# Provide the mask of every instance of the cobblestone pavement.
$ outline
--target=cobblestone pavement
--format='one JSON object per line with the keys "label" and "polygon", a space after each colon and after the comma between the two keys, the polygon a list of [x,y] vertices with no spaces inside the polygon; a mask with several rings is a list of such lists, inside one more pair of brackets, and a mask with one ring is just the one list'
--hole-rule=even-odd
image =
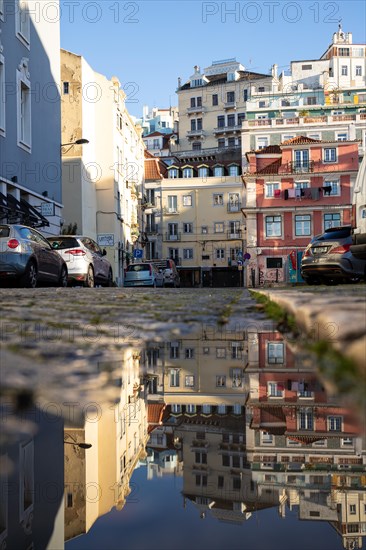
{"label": "cobblestone pavement", "polygon": [[366,287],[363,283],[356,285],[342,285],[331,287],[301,287],[281,289],[263,289],[259,291],[294,316],[299,328],[303,330],[310,339],[314,341],[322,340],[330,343],[345,356],[351,358],[358,366],[361,373],[366,377]]}

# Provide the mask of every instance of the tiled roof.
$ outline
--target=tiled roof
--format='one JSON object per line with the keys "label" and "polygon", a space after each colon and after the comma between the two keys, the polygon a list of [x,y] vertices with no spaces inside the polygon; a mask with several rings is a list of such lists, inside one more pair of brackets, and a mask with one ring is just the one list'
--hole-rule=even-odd
{"label": "tiled roof", "polygon": [[311,444],[318,441],[326,439],[326,436],[306,435],[289,435],[288,438],[294,441],[295,441],[306,444],[306,445]]}
{"label": "tiled roof", "polygon": [[286,423],[286,418],[283,410],[282,407],[269,407],[271,406],[261,409],[261,423]]}
{"label": "tiled roof", "polygon": [[166,405],[165,403],[148,403],[147,406],[147,418],[148,424],[153,424],[158,425],[162,423],[163,415]]}
{"label": "tiled roof", "polygon": [[257,172],[258,175],[263,175],[278,174],[279,168],[281,165],[282,159],[278,159],[273,162]]}
{"label": "tiled roof", "polygon": [[155,131],[151,133],[144,136],[142,137],[147,138],[159,136],[163,136],[166,135],[162,133],[157,131]]}
{"label": "tiled roof", "polygon": [[[249,81],[256,80],[264,78],[270,78],[272,75],[258,73],[247,71],[238,71],[239,75],[239,79],[233,82],[238,82],[244,80]],[[205,85],[201,86],[202,87],[210,86],[228,82],[229,83],[234,83],[227,80],[227,76],[226,72],[221,74],[211,75],[203,75],[209,80]],[[190,87],[190,82],[188,81],[178,89],[178,91],[190,89],[200,88],[200,86],[193,88]]]}
{"label": "tiled roof", "polygon": [[145,158],[144,164],[145,180],[161,180],[164,176],[166,172],[165,166],[157,156],[152,158]]}
{"label": "tiled roof", "polygon": [[287,140],[281,143],[281,145],[291,145],[304,144],[315,143],[319,143],[322,141],[305,136],[297,136],[295,137]]}

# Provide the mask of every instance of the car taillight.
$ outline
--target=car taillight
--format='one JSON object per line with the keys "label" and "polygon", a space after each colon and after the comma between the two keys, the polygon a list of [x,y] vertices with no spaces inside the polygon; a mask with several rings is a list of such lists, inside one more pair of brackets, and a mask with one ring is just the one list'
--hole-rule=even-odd
{"label": "car taillight", "polygon": [[87,253],[81,249],[73,249],[65,252],[69,254],[70,254],[74,256],[83,256]]}
{"label": "car taillight", "polygon": [[7,244],[8,248],[13,249],[17,248],[20,244],[18,240],[16,239],[10,239]]}
{"label": "car taillight", "polygon": [[346,244],[334,248],[329,251],[333,254],[343,254],[349,251],[351,246],[350,244]]}

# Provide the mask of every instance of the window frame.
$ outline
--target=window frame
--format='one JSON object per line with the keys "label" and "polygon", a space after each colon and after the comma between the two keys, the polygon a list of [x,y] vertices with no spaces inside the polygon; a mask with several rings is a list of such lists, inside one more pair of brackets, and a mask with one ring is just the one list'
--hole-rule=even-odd
{"label": "window frame", "polygon": [[[278,238],[282,238],[283,228],[282,229],[283,221],[281,215],[277,215],[273,216],[264,216],[264,234],[267,239]],[[270,226],[273,228],[269,231]],[[277,231],[279,227],[279,232]],[[276,228],[276,230],[273,229]]]}
{"label": "window frame", "polygon": [[337,153],[337,148],[335,147],[324,147],[323,150],[323,162],[329,164],[338,162],[337,161],[338,156]]}
{"label": "window frame", "polygon": [[[312,218],[310,214],[295,214],[294,217],[294,236],[297,237],[311,236],[312,232]],[[307,223],[308,225],[308,230],[307,227]],[[299,231],[300,228],[300,233]]]}

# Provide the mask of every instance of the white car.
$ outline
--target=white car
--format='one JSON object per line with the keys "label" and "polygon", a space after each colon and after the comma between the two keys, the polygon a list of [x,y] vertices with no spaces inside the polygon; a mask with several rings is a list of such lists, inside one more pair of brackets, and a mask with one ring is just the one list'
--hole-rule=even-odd
{"label": "white car", "polygon": [[59,236],[47,238],[53,249],[57,251],[65,261],[68,269],[68,280],[69,284],[75,284],[80,283],[87,287],[93,287],[98,284],[106,286],[112,286],[113,282],[113,274],[111,265],[106,257],[106,251],[101,249],[97,243],[89,237],[84,236],[63,235]]}

